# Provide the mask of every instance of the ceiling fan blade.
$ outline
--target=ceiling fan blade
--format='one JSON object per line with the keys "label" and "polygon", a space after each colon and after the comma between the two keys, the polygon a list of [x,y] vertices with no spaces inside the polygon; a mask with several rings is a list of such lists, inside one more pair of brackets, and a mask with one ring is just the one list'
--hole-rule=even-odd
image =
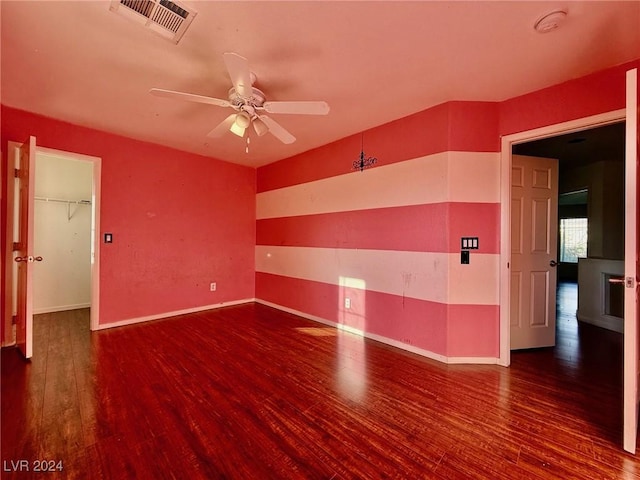
{"label": "ceiling fan blade", "polygon": [[215,98],[180,92],[155,88],[153,88],[148,92],[155,96],[179,100],[183,100],[192,102],[208,104],[224,107],[232,106],[229,101]]}
{"label": "ceiling fan blade", "polygon": [[224,53],[224,60],[232,82],[237,94],[248,99],[253,94],[251,79],[251,75],[247,59],[235,53]]}
{"label": "ceiling fan blade", "polygon": [[216,138],[221,136],[230,130],[231,127],[234,123],[236,118],[236,114],[234,113],[230,115],[207,134],[207,137]]}
{"label": "ceiling fan blade", "polygon": [[261,120],[266,124],[272,134],[282,142],[286,144],[290,144],[295,142],[296,138],[279,124],[274,120],[269,117],[263,115],[258,117]]}
{"label": "ceiling fan blade", "polygon": [[290,114],[325,115],[329,113],[330,107],[326,102],[322,101],[276,101],[274,102],[265,102],[263,106],[264,110],[269,113]]}

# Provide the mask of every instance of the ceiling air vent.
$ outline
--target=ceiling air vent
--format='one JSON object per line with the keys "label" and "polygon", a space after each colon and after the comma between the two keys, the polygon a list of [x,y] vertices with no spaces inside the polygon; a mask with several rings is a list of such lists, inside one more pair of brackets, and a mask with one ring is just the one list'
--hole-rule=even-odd
{"label": "ceiling air vent", "polygon": [[197,12],[175,2],[168,0],[112,0],[110,6],[110,10],[119,13],[140,23],[146,27],[176,43],[178,43],[186,30],[191,23]]}

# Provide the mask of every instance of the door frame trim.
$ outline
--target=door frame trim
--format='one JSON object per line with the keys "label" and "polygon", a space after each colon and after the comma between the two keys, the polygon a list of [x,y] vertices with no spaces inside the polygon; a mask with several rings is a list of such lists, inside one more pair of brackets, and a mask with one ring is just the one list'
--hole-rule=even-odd
{"label": "door frame trim", "polygon": [[[90,329],[95,330],[99,329],[100,271],[100,240],[101,168],[102,158],[73,152],[38,146],[36,137],[36,154],[46,154],[76,160],[93,163],[92,194],[92,213],[93,223],[91,237],[92,242],[91,281],[91,296]],[[5,264],[5,291],[1,293],[5,296],[5,310],[2,314],[5,330],[5,346],[15,344],[15,333],[11,320],[14,307],[13,288],[13,227],[15,220],[13,213],[14,209],[13,186],[14,179],[12,174],[8,171],[7,178],[7,210],[4,225],[6,236],[6,249],[3,253]],[[7,156],[14,155],[15,149],[21,146],[23,142],[8,141]]]}
{"label": "door frame trim", "polygon": [[23,144],[20,142],[8,141],[6,156],[3,160],[7,165],[6,186],[6,208],[4,222],[2,226],[5,234],[5,251],[2,253],[3,257],[3,273],[5,277],[5,289],[2,293],[4,300],[4,309],[2,313],[2,321],[4,325],[5,338],[2,347],[16,344],[16,334],[12,319],[14,308],[14,264],[13,257],[14,223],[15,181],[13,173],[9,167],[14,165],[14,160],[9,160],[16,155],[16,150]]}
{"label": "door frame trim", "polygon": [[[635,455],[637,447],[638,397],[638,374],[637,370],[638,360],[638,304],[638,283],[637,279],[638,271],[637,207],[638,203],[637,175],[638,147],[637,143],[638,133],[638,69],[634,68],[626,72],[626,105],[625,146],[625,244],[624,270],[626,278],[635,278],[633,290],[635,294],[631,294],[625,287],[624,303],[623,378],[623,449]],[[628,194],[635,190],[635,199]]]}
{"label": "door frame trim", "polygon": [[500,306],[500,353],[498,364],[506,367],[510,365],[511,358],[510,349],[510,271],[509,267],[511,255],[511,183],[512,149],[513,145],[584,130],[620,122],[625,120],[625,109],[617,110],[573,120],[550,125],[502,136],[501,139],[500,180],[501,189],[500,198],[501,209],[500,218],[501,231],[499,278]]}
{"label": "door frame trim", "polygon": [[37,146],[36,150],[36,154],[44,154],[61,157],[67,159],[93,163],[92,190],[92,204],[91,249],[91,287],[90,330],[97,330],[99,327],[99,322],[100,276],[100,232],[101,172],[101,166],[102,158],[78,153]]}

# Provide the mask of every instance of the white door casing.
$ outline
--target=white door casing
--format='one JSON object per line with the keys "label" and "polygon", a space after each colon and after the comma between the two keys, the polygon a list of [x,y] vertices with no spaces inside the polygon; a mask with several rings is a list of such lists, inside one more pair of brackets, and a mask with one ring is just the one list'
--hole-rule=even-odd
{"label": "white door casing", "polygon": [[581,131],[624,121],[625,117],[625,110],[621,109],[595,115],[546,126],[503,136],[501,140],[501,204],[500,279],[500,355],[497,364],[509,367],[511,359],[511,339],[510,330],[511,296],[510,292],[511,276],[510,262],[511,258],[511,197],[512,149],[515,144]]}
{"label": "white door casing", "polygon": [[[33,241],[34,168],[30,168],[30,191],[26,200],[21,202],[19,192],[21,179],[8,175],[7,182],[7,213],[4,224],[7,234],[7,246],[3,254],[5,263],[3,272],[6,277],[6,287],[4,292],[5,304],[4,317],[6,337],[4,346],[18,344],[26,358],[30,358],[32,351],[31,330],[33,306],[32,295],[27,288],[23,288],[19,291],[19,276],[18,271],[23,262],[14,262],[15,257],[30,256],[37,258],[23,249],[13,252],[13,244],[18,241],[20,230],[30,223],[25,215],[26,224],[20,216],[20,203],[31,206],[31,245]],[[100,242],[101,158],[37,146],[35,137],[30,137],[30,141],[23,143],[9,141],[7,149],[8,172],[12,173],[20,162],[21,152],[28,150],[34,166],[36,152],[93,163],[92,197],[91,204],[92,213],[91,236],[91,297],[90,330],[99,329],[100,271]],[[19,307],[23,312],[24,323],[20,323],[19,316],[16,314],[15,337],[12,330],[11,316],[17,313]],[[28,268],[33,268],[33,262],[26,262]],[[29,283],[22,279],[23,285],[27,287]]]}
{"label": "white door casing", "polygon": [[623,429],[623,446],[626,451],[635,454],[637,439],[638,407],[638,310],[637,306],[638,294],[638,201],[637,194],[638,172],[638,140],[640,136],[638,132],[638,89],[637,68],[626,72],[626,117],[625,140],[625,270],[624,325]]}

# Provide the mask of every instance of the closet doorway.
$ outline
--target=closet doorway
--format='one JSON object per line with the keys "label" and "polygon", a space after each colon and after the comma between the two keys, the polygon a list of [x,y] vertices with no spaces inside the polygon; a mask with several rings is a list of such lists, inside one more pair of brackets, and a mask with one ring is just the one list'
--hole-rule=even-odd
{"label": "closet doorway", "polygon": [[34,269],[33,288],[33,314],[39,314],[91,308],[91,262],[93,211],[93,188],[94,166],[93,162],[75,159],[64,154],[38,151],[36,155],[34,212],[34,251],[45,259]]}
{"label": "closet doorway", "polygon": [[[5,228],[14,242],[7,242],[5,253],[6,288],[4,292],[5,304],[5,332],[10,332],[6,345],[16,344],[26,359],[31,358],[33,341],[33,319],[34,307],[40,312],[77,312],[88,307],[90,330],[96,330],[99,324],[99,282],[100,246],[98,237],[100,229],[101,158],[39,146],[33,135],[24,143],[8,141],[8,167],[16,173],[7,179],[7,212]],[[73,237],[60,240],[59,230],[70,229],[81,214],[90,217],[88,235],[88,254],[89,276],[59,261],[59,249],[68,253],[86,252],[87,243],[81,240],[87,233],[86,228],[71,232]],[[84,183],[78,188],[77,178],[84,175],[72,170],[80,164],[91,172],[89,191]],[[36,228],[35,208],[44,213],[40,223],[53,223],[58,225],[47,233],[47,226]],[[45,264],[58,265],[58,268],[47,269],[35,281],[35,276]],[[34,302],[34,284],[37,280],[39,284],[38,303]],[[36,237],[45,252],[41,253],[35,250]],[[37,162],[41,171],[40,180],[36,181]],[[85,266],[88,257],[82,253]],[[87,300],[86,289],[91,293]]]}

